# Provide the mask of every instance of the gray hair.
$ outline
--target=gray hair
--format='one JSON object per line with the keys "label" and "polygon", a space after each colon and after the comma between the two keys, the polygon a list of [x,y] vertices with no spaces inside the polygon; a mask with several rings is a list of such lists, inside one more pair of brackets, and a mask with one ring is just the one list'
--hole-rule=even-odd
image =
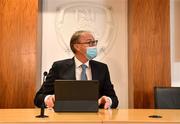
{"label": "gray hair", "polygon": [[79,41],[80,36],[84,33],[88,33],[86,32],[91,33],[90,31],[80,30],[78,31],[76,31],[72,36],[70,40],[70,47],[74,54],[76,51],[75,47],[74,49],[74,44],[78,43]]}

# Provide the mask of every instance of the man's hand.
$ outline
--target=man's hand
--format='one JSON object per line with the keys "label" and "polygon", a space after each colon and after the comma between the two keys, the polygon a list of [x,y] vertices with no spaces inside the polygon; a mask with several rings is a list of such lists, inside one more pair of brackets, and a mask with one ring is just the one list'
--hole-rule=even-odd
{"label": "man's hand", "polygon": [[49,95],[45,97],[44,101],[47,108],[53,108],[54,106],[55,99],[55,95]]}
{"label": "man's hand", "polygon": [[104,105],[104,109],[109,109],[110,108],[112,103],[111,98],[106,96],[102,96],[98,101],[98,104],[101,105],[101,104]]}

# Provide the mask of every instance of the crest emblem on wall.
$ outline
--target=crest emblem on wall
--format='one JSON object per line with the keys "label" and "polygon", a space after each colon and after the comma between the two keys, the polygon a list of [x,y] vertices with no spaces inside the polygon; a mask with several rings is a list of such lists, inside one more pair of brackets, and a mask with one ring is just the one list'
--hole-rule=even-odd
{"label": "crest emblem on wall", "polygon": [[98,40],[98,46],[97,44],[98,52],[98,56],[96,56],[100,59],[105,56],[112,47],[115,40],[116,35],[117,31],[116,29],[117,27],[114,20],[112,16],[112,8],[104,5],[102,5],[95,3],[86,2],[82,2],[80,3],[70,3],[58,6],[56,10],[55,25],[56,34],[57,36],[58,42],[60,46],[69,56],[72,55],[71,49],[70,49],[69,45],[70,39],[73,33],[78,30],[87,30],[93,32],[95,39]]}

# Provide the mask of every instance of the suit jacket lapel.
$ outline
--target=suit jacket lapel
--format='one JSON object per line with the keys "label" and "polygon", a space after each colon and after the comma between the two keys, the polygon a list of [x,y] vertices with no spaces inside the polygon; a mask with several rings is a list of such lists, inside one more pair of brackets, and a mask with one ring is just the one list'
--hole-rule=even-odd
{"label": "suit jacket lapel", "polygon": [[66,68],[64,72],[64,74],[63,74],[65,79],[74,80],[76,79],[75,72],[75,65],[74,58],[70,59],[70,61],[66,63],[66,67],[64,68]]}
{"label": "suit jacket lapel", "polygon": [[96,75],[96,71],[94,63],[91,59],[89,62],[89,63],[91,67],[92,79],[92,80],[96,80],[97,79]]}

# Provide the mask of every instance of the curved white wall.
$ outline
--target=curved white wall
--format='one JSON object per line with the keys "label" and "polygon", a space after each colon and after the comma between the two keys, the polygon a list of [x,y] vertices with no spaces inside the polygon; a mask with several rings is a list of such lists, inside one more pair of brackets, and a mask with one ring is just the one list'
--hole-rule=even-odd
{"label": "curved white wall", "polygon": [[170,0],[170,13],[171,35],[171,68],[172,86],[176,86],[180,87],[180,34],[179,36],[180,32],[180,13],[179,15],[180,9],[180,0]]}

